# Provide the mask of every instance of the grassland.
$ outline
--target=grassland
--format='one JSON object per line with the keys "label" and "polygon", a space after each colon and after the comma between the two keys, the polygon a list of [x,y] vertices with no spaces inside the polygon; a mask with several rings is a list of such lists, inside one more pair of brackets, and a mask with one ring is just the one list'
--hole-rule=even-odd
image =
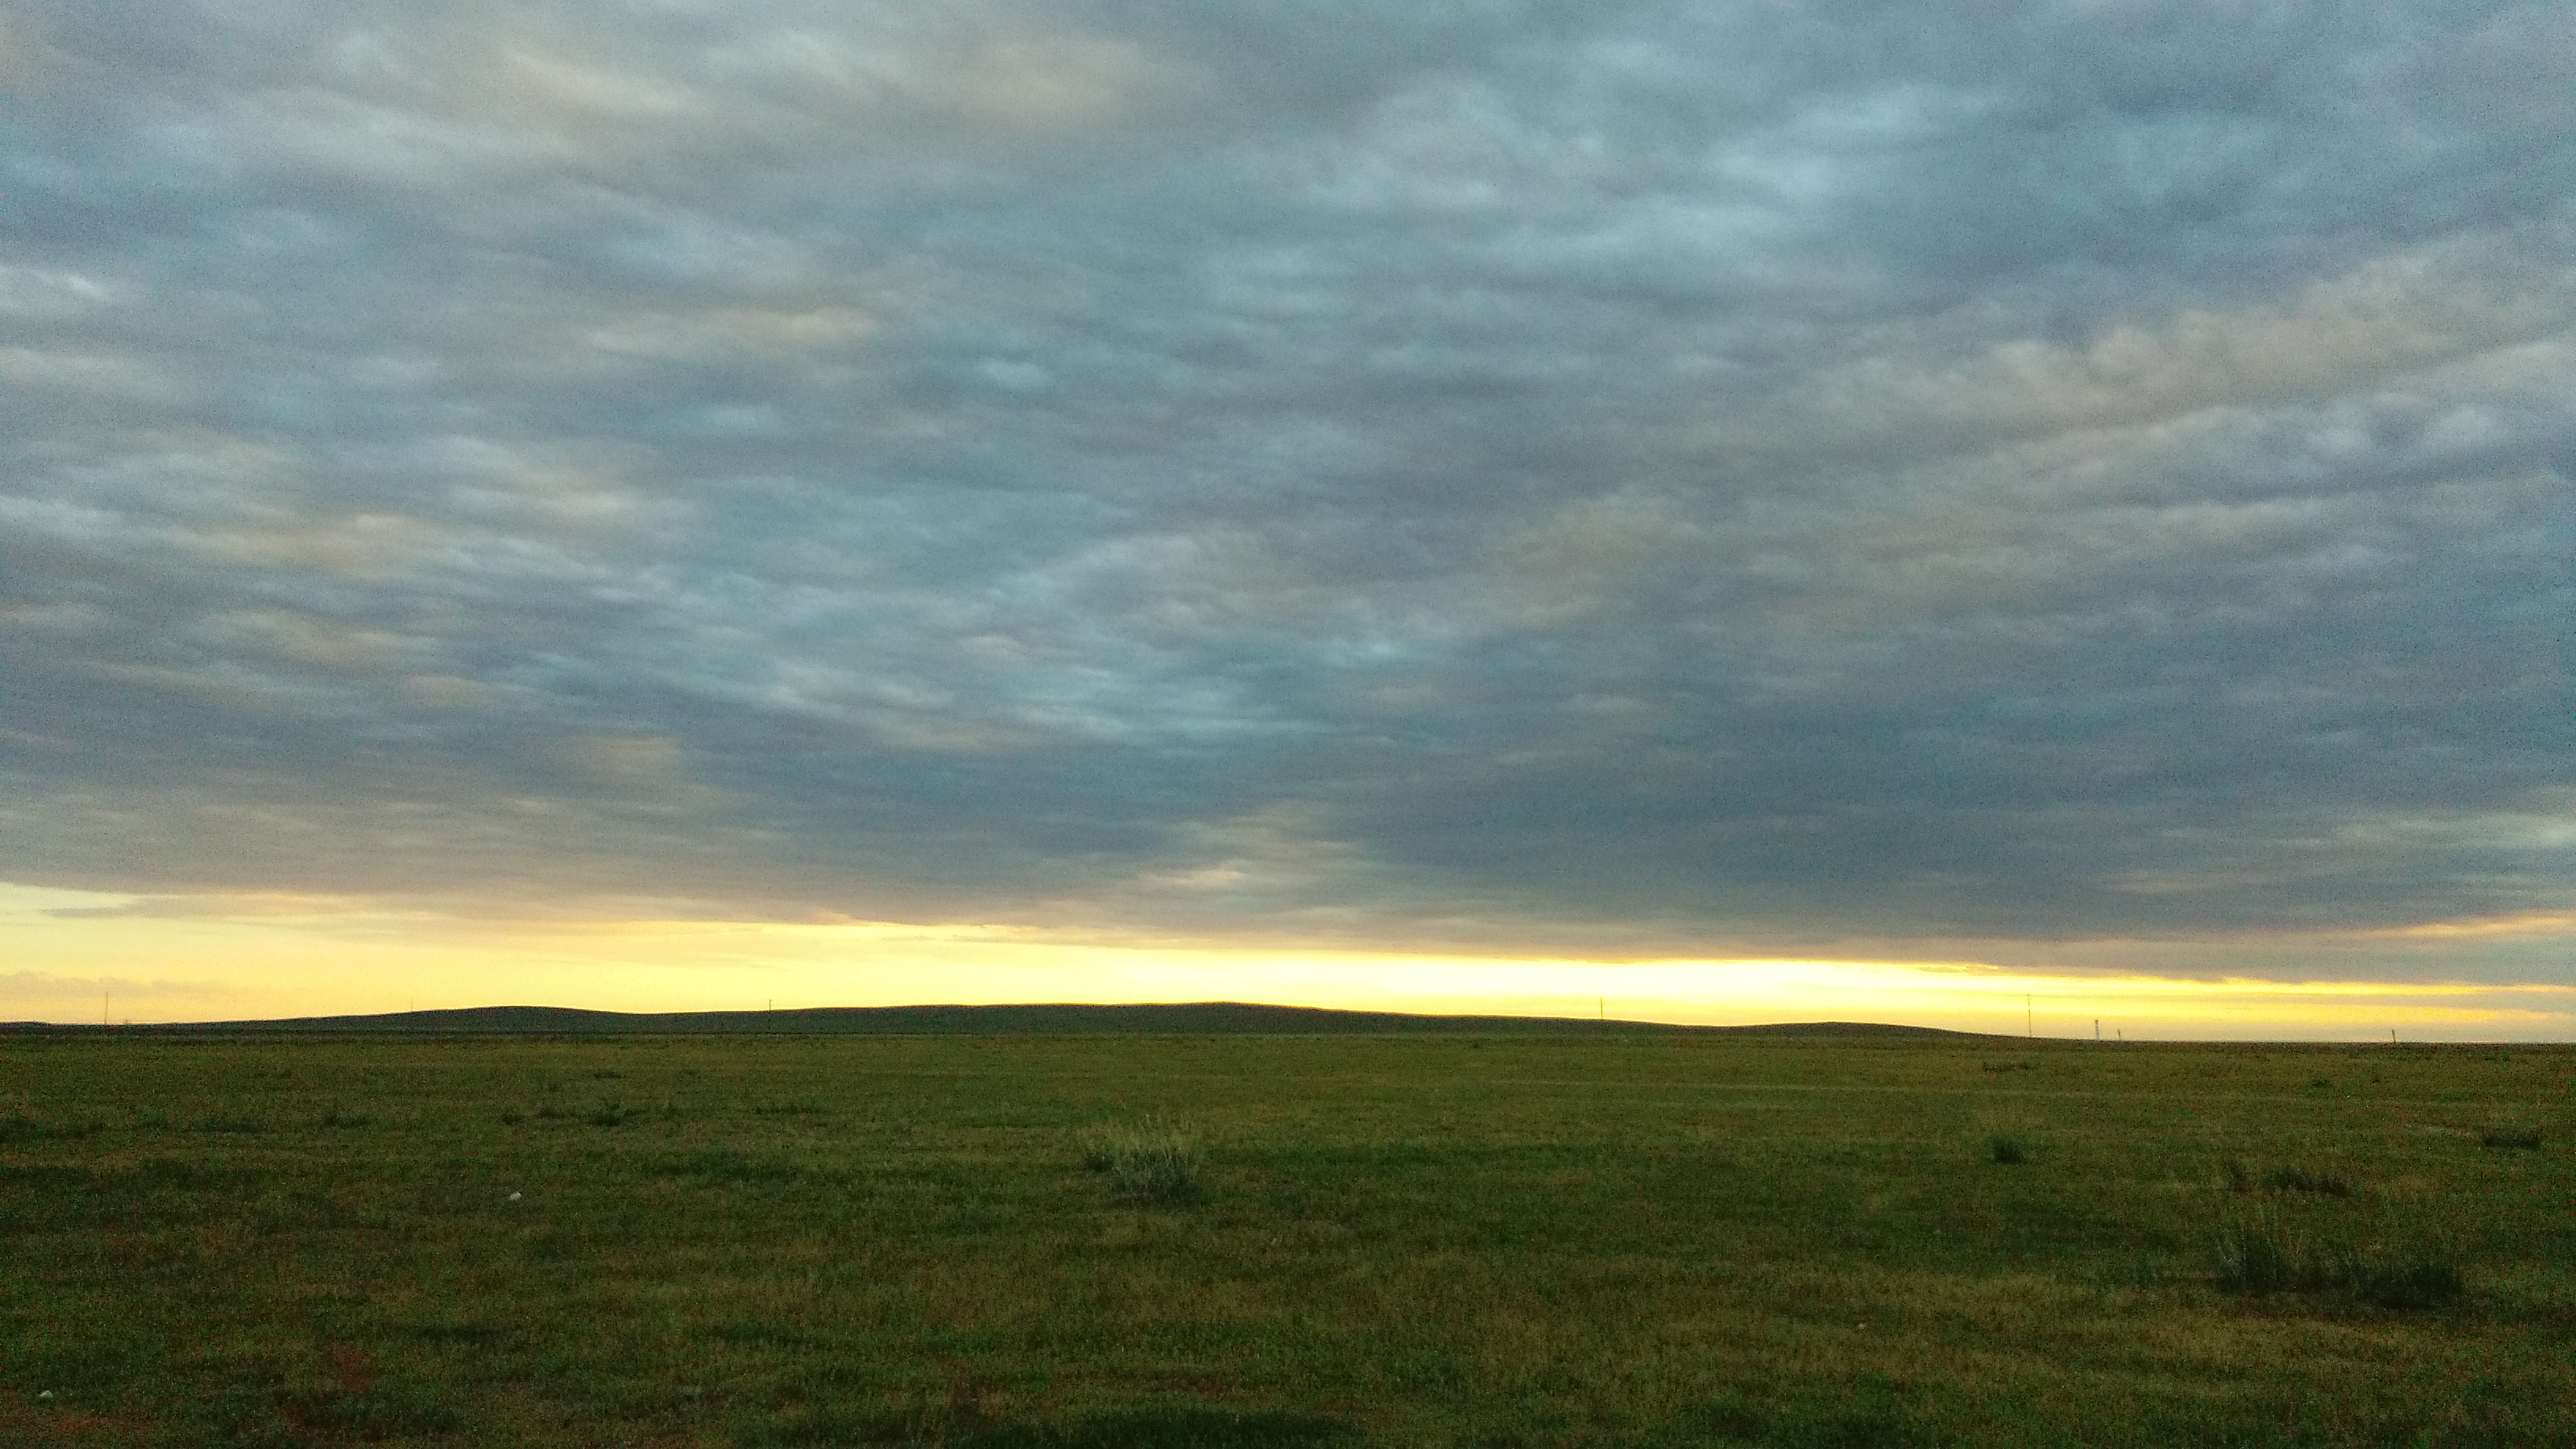
{"label": "grassland", "polygon": [[[995,1449],[1205,1445],[2576,1444],[2576,1191],[2568,1048],[2253,1048],[1643,1037],[887,1037],[370,1041],[0,1039],[0,1445],[948,1445]],[[1121,1140],[1178,1153],[1179,1190],[1143,1190],[1111,1161]],[[2247,1276],[2249,1241],[2278,1272]]]}

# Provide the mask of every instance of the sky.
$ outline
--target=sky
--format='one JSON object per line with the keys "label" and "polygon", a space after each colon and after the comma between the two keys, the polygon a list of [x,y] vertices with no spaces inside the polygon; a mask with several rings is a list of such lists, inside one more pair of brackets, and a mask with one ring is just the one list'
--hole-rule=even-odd
{"label": "sky", "polygon": [[0,0],[0,1018],[184,1020],[516,1002],[650,1009],[972,1000],[1240,1000],[1722,1021],[1846,1018],[2079,1035],[2576,1038],[2576,31],[2562,2],[2508,3],[1268,3],[355,3]]}

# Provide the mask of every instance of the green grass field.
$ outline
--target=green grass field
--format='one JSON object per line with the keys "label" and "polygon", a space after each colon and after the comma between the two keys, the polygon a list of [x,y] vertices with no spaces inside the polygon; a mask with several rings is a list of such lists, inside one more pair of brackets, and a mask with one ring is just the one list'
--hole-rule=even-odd
{"label": "green grass field", "polygon": [[[1679,1037],[894,1037],[230,1041],[21,1036],[0,1043],[0,1445],[1185,1445],[2576,1444],[2576,1196],[2568,1048],[2122,1046]],[[1164,1156],[1129,1172],[1136,1139]]]}

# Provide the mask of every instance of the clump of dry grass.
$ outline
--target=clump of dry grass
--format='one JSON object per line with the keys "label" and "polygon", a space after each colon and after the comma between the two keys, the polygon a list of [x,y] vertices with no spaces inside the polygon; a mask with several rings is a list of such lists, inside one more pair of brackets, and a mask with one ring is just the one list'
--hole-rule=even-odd
{"label": "clump of dry grass", "polygon": [[2228,1215],[2221,1223],[2217,1237],[2218,1281],[2222,1287],[2238,1292],[2261,1293],[2323,1286],[2317,1259],[2304,1238],[2276,1211],[2261,1207]]}
{"label": "clump of dry grass", "polygon": [[2275,1169],[2265,1175],[2264,1186],[2276,1191],[2312,1192],[2334,1197],[2348,1197],[2352,1190],[2350,1182],[2340,1175],[2289,1167]]}
{"label": "clump of dry grass", "polygon": [[2428,1243],[2338,1241],[2318,1238],[2299,1229],[2278,1209],[2267,1203],[2223,1217],[2215,1242],[2220,1287],[2251,1294],[2343,1290],[2366,1302],[2394,1310],[2438,1307],[2458,1297],[2466,1286],[2460,1269],[2450,1254]]}
{"label": "clump of dry grass", "polygon": [[1195,1135],[1182,1124],[1149,1119],[1133,1125],[1095,1129],[1084,1136],[1081,1159],[1084,1170],[1107,1174],[1118,1194],[1138,1202],[1156,1205],[1179,1205],[1198,1200],[1203,1190],[1198,1176],[1199,1156]]}

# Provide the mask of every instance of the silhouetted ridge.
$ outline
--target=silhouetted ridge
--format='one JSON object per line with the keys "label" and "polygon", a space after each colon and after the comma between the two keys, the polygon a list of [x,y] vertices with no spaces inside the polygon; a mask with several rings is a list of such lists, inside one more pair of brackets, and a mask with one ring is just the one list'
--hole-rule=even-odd
{"label": "silhouetted ridge", "polygon": [[1697,1027],[1648,1022],[1570,1018],[1428,1015],[1221,1002],[1204,1003],[948,1005],[658,1013],[626,1013],[545,1006],[495,1006],[391,1013],[128,1027],[118,1030],[142,1033],[236,1033],[358,1035],[651,1035],[718,1034],[1037,1035],[1406,1034],[1553,1035],[1707,1034],[1866,1037],[1965,1037],[1974,1035],[1920,1027],[1838,1022],[1732,1027]]}

